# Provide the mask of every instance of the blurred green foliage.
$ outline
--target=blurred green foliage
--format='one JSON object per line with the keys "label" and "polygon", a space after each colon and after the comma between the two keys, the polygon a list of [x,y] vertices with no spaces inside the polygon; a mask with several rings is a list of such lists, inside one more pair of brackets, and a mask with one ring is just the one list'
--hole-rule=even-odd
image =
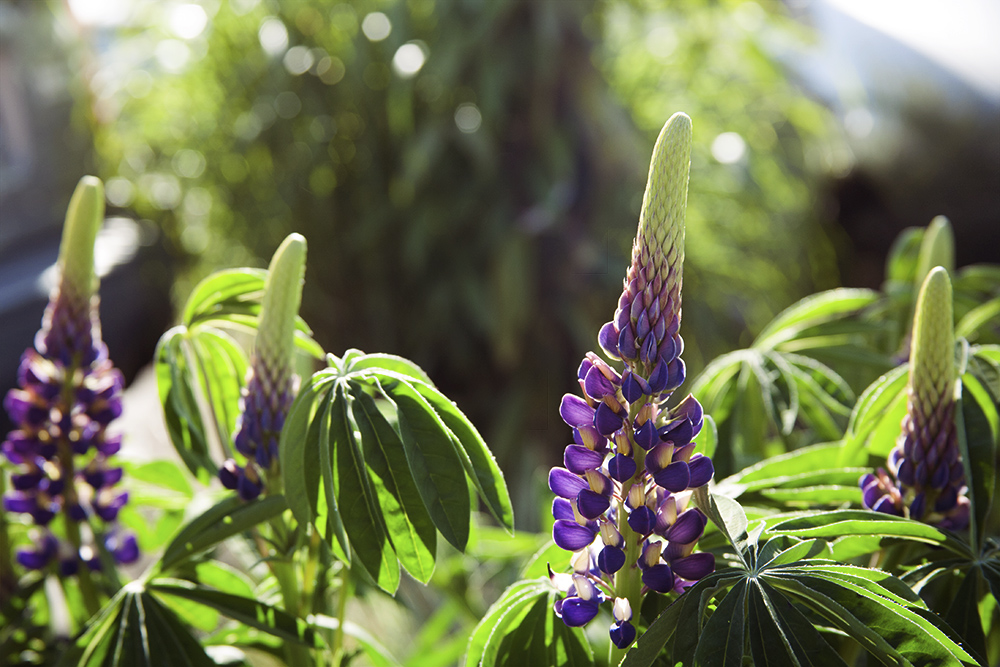
{"label": "blurred green foliage", "polygon": [[291,230],[306,234],[312,247],[302,313],[326,349],[364,348],[401,354],[417,361],[480,427],[508,475],[516,502],[532,507],[537,489],[529,474],[554,460],[568,435],[555,410],[584,351],[595,347],[597,328],[612,316],[635,228],[652,140],[669,114],[681,109],[693,116],[695,131],[689,213],[685,334],[692,377],[708,357],[733,347],[746,328],[757,329],[796,297],[835,281],[832,248],[815,214],[815,184],[825,168],[826,115],[788,82],[763,45],[795,34],[775,3],[515,0],[310,0],[235,0],[206,4],[207,27],[193,38],[171,29],[172,3],[147,3],[130,29],[119,31],[91,80],[97,149],[112,201],[159,222],[179,254],[193,261],[178,294],[213,268],[263,261]]}

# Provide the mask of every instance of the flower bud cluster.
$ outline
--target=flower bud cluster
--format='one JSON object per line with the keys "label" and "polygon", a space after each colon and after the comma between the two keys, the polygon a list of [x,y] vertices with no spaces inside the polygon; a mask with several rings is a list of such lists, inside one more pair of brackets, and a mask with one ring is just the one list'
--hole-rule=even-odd
{"label": "flower bud cluster", "polygon": [[123,377],[107,357],[97,319],[97,297],[81,296],[64,283],[52,296],[34,347],[23,354],[18,375],[19,388],[10,390],[3,403],[15,427],[0,446],[5,457],[18,468],[11,476],[12,491],[2,499],[5,511],[27,514],[40,531],[34,548],[19,550],[15,558],[27,569],[42,569],[57,560],[64,575],[75,574],[81,560],[93,569],[100,567],[94,545],[79,544],[77,549],[60,541],[48,530],[51,523],[61,512],[67,521],[75,523],[99,521],[105,525],[102,537],[105,548],[121,563],[135,562],[139,554],[136,538],[116,528],[116,518],[128,499],[128,492],[117,489],[123,470],[113,465],[111,458],[121,447],[121,437],[108,435],[107,426],[122,413]]}
{"label": "flower bud cluster", "polygon": [[864,506],[875,511],[911,518],[954,530],[964,529],[968,525],[969,509],[963,464],[960,458],[955,421],[955,400],[954,391],[957,373],[955,364],[951,285],[946,269],[939,266],[928,273],[920,292],[914,320],[909,379],[907,387],[907,412],[902,421],[900,435],[887,460],[887,470],[880,468],[873,474],[866,474],[860,480]]}
{"label": "flower bud cluster", "polygon": [[[701,406],[691,395],[668,412],[656,400],[660,394],[651,392],[648,381],[627,370],[622,376],[594,354],[589,352],[577,372],[583,396],[565,395],[560,406],[560,415],[573,430],[574,443],[565,447],[564,466],[551,469],[548,484],[555,496],[552,507],[554,518],[553,539],[559,547],[576,553],[585,577],[613,591],[615,574],[624,567],[640,569],[643,589],[664,593],[681,591],[714,569],[714,558],[708,553],[693,553],[694,546],[704,531],[706,519],[699,509],[687,507],[691,490],[708,483],[714,472],[710,458],[694,453],[694,440],[704,424]],[[580,582],[556,610],[569,626],[584,625],[596,615],[601,596],[592,595],[579,601]],[[627,562],[623,522],[641,550],[634,562]],[[634,630],[620,630],[625,619],[619,621],[620,638],[634,637]]]}

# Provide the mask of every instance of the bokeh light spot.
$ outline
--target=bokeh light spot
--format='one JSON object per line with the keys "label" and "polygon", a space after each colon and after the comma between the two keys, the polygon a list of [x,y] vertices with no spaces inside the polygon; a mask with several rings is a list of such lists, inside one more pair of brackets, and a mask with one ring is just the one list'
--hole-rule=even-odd
{"label": "bokeh light spot", "polygon": [[463,103],[457,107],[454,117],[456,125],[461,132],[466,133],[474,133],[479,130],[482,122],[482,116],[480,111],[476,105],[471,103]]}
{"label": "bokeh light spot", "polygon": [[206,12],[199,4],[182,4],[174,7],[170,14],[169,21],[169,27],[174,34],[183,39],[193,39],[203,32],[207,24],[208,18]]}
{"label": "bokeh light spot", "polygon": [[300,45],[291,48],[286,52],[283,61],[285,68],[291,75],[296,76],[301,75],[308,71],[312,66],[314,62],[314,58],[313,54],[309,48],[305,46]]}
{"label": "bokeh light spot", "polygon": [[365,16],[362,22],[361,28],[363,33],[370,41],[375,42],[381,41],[388,37],[392,29],[390,20],[383,12],[372,12]]}
{"label": "bokeh light spot", "polygon": [[287,49],[289,41],[287,29],[283,23],[278,19],[274,17],[268,17],[262,21],[258,33],[259,42],[266,53],[273,56],[279,55]]}
{"label": "bokeh light spot", "polygon": [[712,143],[711,150],[713,157],[719,162],[725,164],[733,164],[738,162],[742,159],[746,152],[746,144],[743,138],[737,132],[725,132],[718,135]]}
{"label": "bokeh light spot", "polygon": [[414,41],[404,44],[399,47],[394,55],[392,62],[392,67],[396,74],[402,78],[410,78],[420,71],[426,60],[426,54],[424,49],[420,43]]}

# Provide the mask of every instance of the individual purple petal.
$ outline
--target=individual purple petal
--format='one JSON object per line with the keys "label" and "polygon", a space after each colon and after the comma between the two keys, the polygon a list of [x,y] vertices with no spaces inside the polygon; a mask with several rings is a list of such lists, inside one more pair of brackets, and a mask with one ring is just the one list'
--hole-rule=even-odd
{"label": "individual purple petal", "polygon": [[[653,336],[646,336],[641,345],[639,351],[639,359],[643,364],[650,365],[656,361],[657,357],[657,350],[656,341]],[[638,339],[640,336],[640,332],[637,330],[636,334]]]}
{"label": "individual purple petal", "polygon": [[606,437],[611,435],[623,426],[623,418],[618,414],[607,404],[602,402],[597,408],[593,423],[601,435]]}
{"label": "individual purple petal", "polygon": [[689,488],[698,488],[708,483],[712,478],[714,474],[714,467],[710,458],[700,454],[693,457],[688,464],[690,475]]}
{"label": "individual purple petal", "polygon": [[630,403],[636,403],[649,393],[649,387],[648,383],[636,374],[626,370],[622,377],[622,390],[624,398]]}
{"label": "individual purple petal", "polygon": [[649,450],[644,460],[645,466],[648,471],[653,474],[665,468],[672,462],[674,451],[674,447],[671,443],[662,442]]}
{"label": "individual purple petal", "polygon": [[704,552],[699,552],[688,556],[675,559],[670,562],[674,574],[685,579],[694,581],[700,579],[713,571],[715,566],[715,560],[712,554]]}
{"label": "individual purple petal", "polygon": [[636,469],[636,463],[632,458],[619,453],[610,459],[608,465],[610,476],[618,482],[624,482],[634,476]]}
{"label": "individual purple petal", "polygon": [[614,396],[617,390],[614,384],[604,374],[598,366],[594,366],[588,371],[584,381],[584,390],[588,396],[596,400],[600,400],[605,396]]}
{"label": "individual purple petal", "polygon": [[668,541],[683,544],[688,544],[698,539],[703,533],[707,520],[704,514],[697,509],[689,509],[678,516],[677,520],[666,532],[665,536]]}
{"label": "individual purple petal", "polygon": [[944,464],[938,464],[931,475],[930,483],[930,487],[938,490],[943,489],[949,480],[950,474],[950,469],[948,465]]}
{"label": "individual purple petal", "polygon": [[638,350],[636,344],[636,340],[633,332],[631,326],[626,326],[620,330],[618,341],[618,349],[621,358],[629,360],[635,360],[638,355]]}
{"label": "individual purple petal", "polygon": [[574,443],[595,451],[603,452],[608,444],[607,438],[600,435],[592,424],[581,426],[573,429]]}
{"label": "individual purple petal", "polygon": [[619,649],[624,649],[631,645],[635,640],[636,636],[636,629],[628,620],[621,622],[616,622],[611,624],[609,632],[612,643]]}
{"label": "individual purple petal", "polygon": [[233,459],[227,459],[219,469],[219,478],[224,487],[231,490],[236,490],[238,486],[238,482],[240,475],[241,469]]}
{"label": "individual purple petal", "polygon": [[550,470],[548,481],[550,490],[558,496],[567,499],[573,499],[577,497],[582,490],[590,488],[587,482],[581,477],[572,473],[567,470],[562,468],[555,467]]}
{"label": "individual purple petal", "polygon": [[577,551],[590,545],[595,538],[596,532],[586,526],[582,526],[574,521],[564,520],[558,520],[554,522],[553,531],[553,538],[555,542],[560,548],[570,551]]}
{"label": "individual purple petal", "polygon": [[690,480],[690,473],[688,464],[682,461],[675,461],[653,475],[655,483],[673,493],[677,493],[688,488]]}
{"label": "individual purple petal", "polygon": [[874,511],[902,517],[902,513],[900,509],[896,507],[892,499],[889,496],[885,495],[878,499],[872,508]]}
{"label": "individual purple petal", "polygon": [[262,486],[259,480],[251,478],[248,467],[241,470],[237,485],[237,492],[241,499],[248,502],[257,498],[260,494],[262,490]]}
{"label": "individual purple petal", "polygon": [[117,546],[112,552],[117,562],[124,564],[132,563],[138,560],[139,554],[138,544],[135,536],[129,533],[125,538],[120,540]]}
{"label": "individual purple petal", "polygon": [[925,512],[926,498],[924,491],[916,494],[909,507],[910,513],[910,517],[919,520],[923,518]]}
{"label": "individual purple petal", "polygon": [[661,440],[673,443],[675,446],[680,447],[690,443],[693,436],[693,427],[690,421],[685,418],[678,418],[668,423],[659,429],[658,433]]}
{"label": "individual purple petal", "polygon": [[573,427],[581,427],[593,425],[594,420],[594,409],[588,405],[584,399],[571,394],[565,394],[562,399],[559,410],[560,415],[567,424]]}
{"label": "individual purple petal", "polygon": [[575,516],[570,501],[560,497],[553,498],[552,509],[553,517],[557,520],[564,520],[575,521]]}
{"label": "individual purple petal", "polygon": [[31,550],[18,550],[16,553],[16,561],[23,567],[32,570],[39,570],[44,568],[52,560],[52,555],[43,552]]}
{"label": "individual purple petal", "polygon": [[900,483],[907,486],[913,486],[916,480],[915,478],[914,467],[911,459],[907,458],[902,461],[896,474],[897,477]]}
{"label": "individual purple petal", "polygon": [[618,341],[618,332],[615,328],[613,322],[607,322],[601,329],[598,336],[599,344],[608,357],[615,359],[620,359],[617,343]]}
{"label": "individual purple petal", "polygon": [[595,519],[603,514],[610,506],[610,501],[609,497],[587,489],[581,491],[577,499],[577,505],[581,515],[588,519]]}
{"label": "individual purple petal", "polygon": [[660,360],[654,367],[648,380],[650,387],[651,393],[655,394],[663,391],[666,387],[669,375],[668,364]]}
{"label": "individual purple petal", "polygon": [[599,552],[597,561],[599,569],[606,574],[614,574],[624,565],[626,558],[624,551],[618,547],[607,545]]}
{"label": "individual purple petal", "polygon": [[597,452],[582,446],[576,445],[570,445],[565,448],[563,461],[565,466],[570,472],[577,474],[583,474],[586,470],[599,468],[602,465],[604,457],[603,453]]}
{"label": "individual purple petal", "polygon": [[863,490],[862,498],[863,506],[869,509],[874,509],[879,499],[883,497],[885,493],[876,480],[876,482],[867,486]]}
{"label": "individual purple petal", "polygon": [[18,513],[31,513],[39,506],[35,496],[18,493],[11,493],[3,497],[3,504],[4,508],[7,512]]}
{"label": "individual purple petal", "polygon": [[659,334],[658,338],[661,342],[658,348],[658,355],[659,359],[666,363],[668,363],[677,357],[678,352],[676,343],[672,337],[664,337],[665,332],[665,320],[664,323],[663,327],[664,331]]}
{"label": "individual purple petal", "polygon": [[59,568],[60,576],[64,578],[73,576],[78,573],[79,566],[79,562],[77,558],[70,556],[70,557],[59,560]]}
{"label": "individual purple petal", "polygon": [[18,491],[25,491],[31,489],[37,488],[44,475],[40,469],[32,472],[21,474],[11,474],[11,481],[13,488]]}
{"label": "individual purple petal", "polygon": [[629,515],[627,521],[629,526],[639,535],[649,535],[654,529],[656,522],[656,516],[654,512],[644,505],[634,509]]}
{"label": "individual purple petal", "polygon": [[587,356],[582,359],[577,371],[577,375],[579,380],[584,380],[587,374],[593,367],[593,361]]}
{"label": "individual purple petal", "polygon": [[935,502],[934,511],[943,513],[951,510],[956,506],[958,499],[958,494],[957,489],[953,486],[947,486],[941,493]]}
{"label": "individual purple petal", "polygon": [[653,423],[652,418],[635,429],[635,441],[643,450],[649,450],[660,441]]}
{"label": "individual purple petal", "polygon": [[573,627],[580,627],[587,624],[597,615],[599,608],[599,602],[597,598],[586,600],[579,597],[573,596],[564,599],[560,609],[562,621],[568,626]]}
{"label": "individual purple petal", "polygon": [[667,365],[668,375],[665,390],[672,390],[682,385],[686,377],[686,368],[683,359],[678,357],[672,361]]}
{"label": "individual purple petal", "polygon": [[602,495],[608,497],[613,493],[614,486],[610,479],[602,473],[596,470],[588,470],[585,474],[585,478],[589,486],[590,490]]}
{"label": "individual purple petal", "polygon": [[652,590],[662,593],[667,593],[673,588],[673,573],[670,567],[665,564],[661,563],[645,569],[642,574],[642,582]]}

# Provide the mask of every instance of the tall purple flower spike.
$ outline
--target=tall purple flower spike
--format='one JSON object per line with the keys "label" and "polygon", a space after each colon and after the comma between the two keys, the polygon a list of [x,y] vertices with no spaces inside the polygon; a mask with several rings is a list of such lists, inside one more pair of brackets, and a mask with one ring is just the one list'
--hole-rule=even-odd
{"label": "tall purple flower spike", "polygon": [[224,486],[237,491],[241,498],[248,501],[254,499],[268,487],[280,483],[278,446],[281,430],[296,392],[296,379],[292,371],[295,320],[299,312],[306,254],[306,241],[300,234],[291,234],[283,242],[273,256],[266,281],[257,337],[246,384],[241,397],[241,408],[234,440],[235,449],[247,459],[246,465],[242,466],[232,459],[225,461],[218,475]]}
{"label": "tall purple flower spike", "polygon": [[889,454],[886,469],[879,468],[875,474],[866,474],[860,480],[864,506],[875,511],[912,518],[953,530],[961,530],[967,527],[969,519],[969,503],[966,493],[966,482],[957,440],[954,391],[957,375],[954,353],[952,290],[947,271],[940,266],[928,271],[920,290],[914,319],[907,390],[907,412],[901,423],[901,431],[895,447]]}
{"label": "tall purple flower spike", "polygon": [[[91,531],[120,563],[137,561],[139,554],[135,537],[117,527],[116,518],[128,499],[128,493],[117,488],[123,470],[113,465],[113,456],[121,447],[121,437],[108,435],[108,426],[122,411],[123,377],[110,361],[102,339],[98,314],[97,278],[93,268],[94,245],[104,210],[103,184],[94,177],[84,177],[77,186],[68,209],[59,256],[60,279],[51,296],[33,347],[24,352],[18,372],[18,388],[9,391],[2,404],[16,427],[0,445],[0,451],[18,468],[11,476],[12,491],[2,498],[5,511],[27,514],[40,531],[33,548],[19,550],[15,559],[26,569],[44,569],[57,560],[64,575],[77,573],[81,562],[93,569],[98,566],[95,557],[81,557],[81,532],[75,524],[89,522]],[[49,525],[60,513],[65,517],[70,544],[64,544],[49,531]]]}
{"label": "tall purple flower spike", "polygon": [[647,592],[680,592],[715,569],[712,554],[692,552],[707,523],[699,509],[687,507],[693,489],[709,483],[715,471],[709,458],[694,452],[703,423],[703,409],[691,395],[670,410],[664,404],[684,381],[683,342],[679,334],[685,209],[692,127],[687,115],[676,114],[666,124],[656,144],[631,262],[613,320],[602,327],[597,340],[610,358],[624,363],[622,374],[590,351],[577,372],[582,396],[564,395],[558,412],[574,432],[574,443],[565,448],[564,467],[551,469],[548,486],[555,495],[553,539],[562,548],[573,552],[574,576],[553,575],[553,582],[568,594],[556,603],[556,612],[569,626],[589,623],[603,599],[614,599],[614,618],[609,634],[615,646],[624,650],[637,638],[631,615]]}

